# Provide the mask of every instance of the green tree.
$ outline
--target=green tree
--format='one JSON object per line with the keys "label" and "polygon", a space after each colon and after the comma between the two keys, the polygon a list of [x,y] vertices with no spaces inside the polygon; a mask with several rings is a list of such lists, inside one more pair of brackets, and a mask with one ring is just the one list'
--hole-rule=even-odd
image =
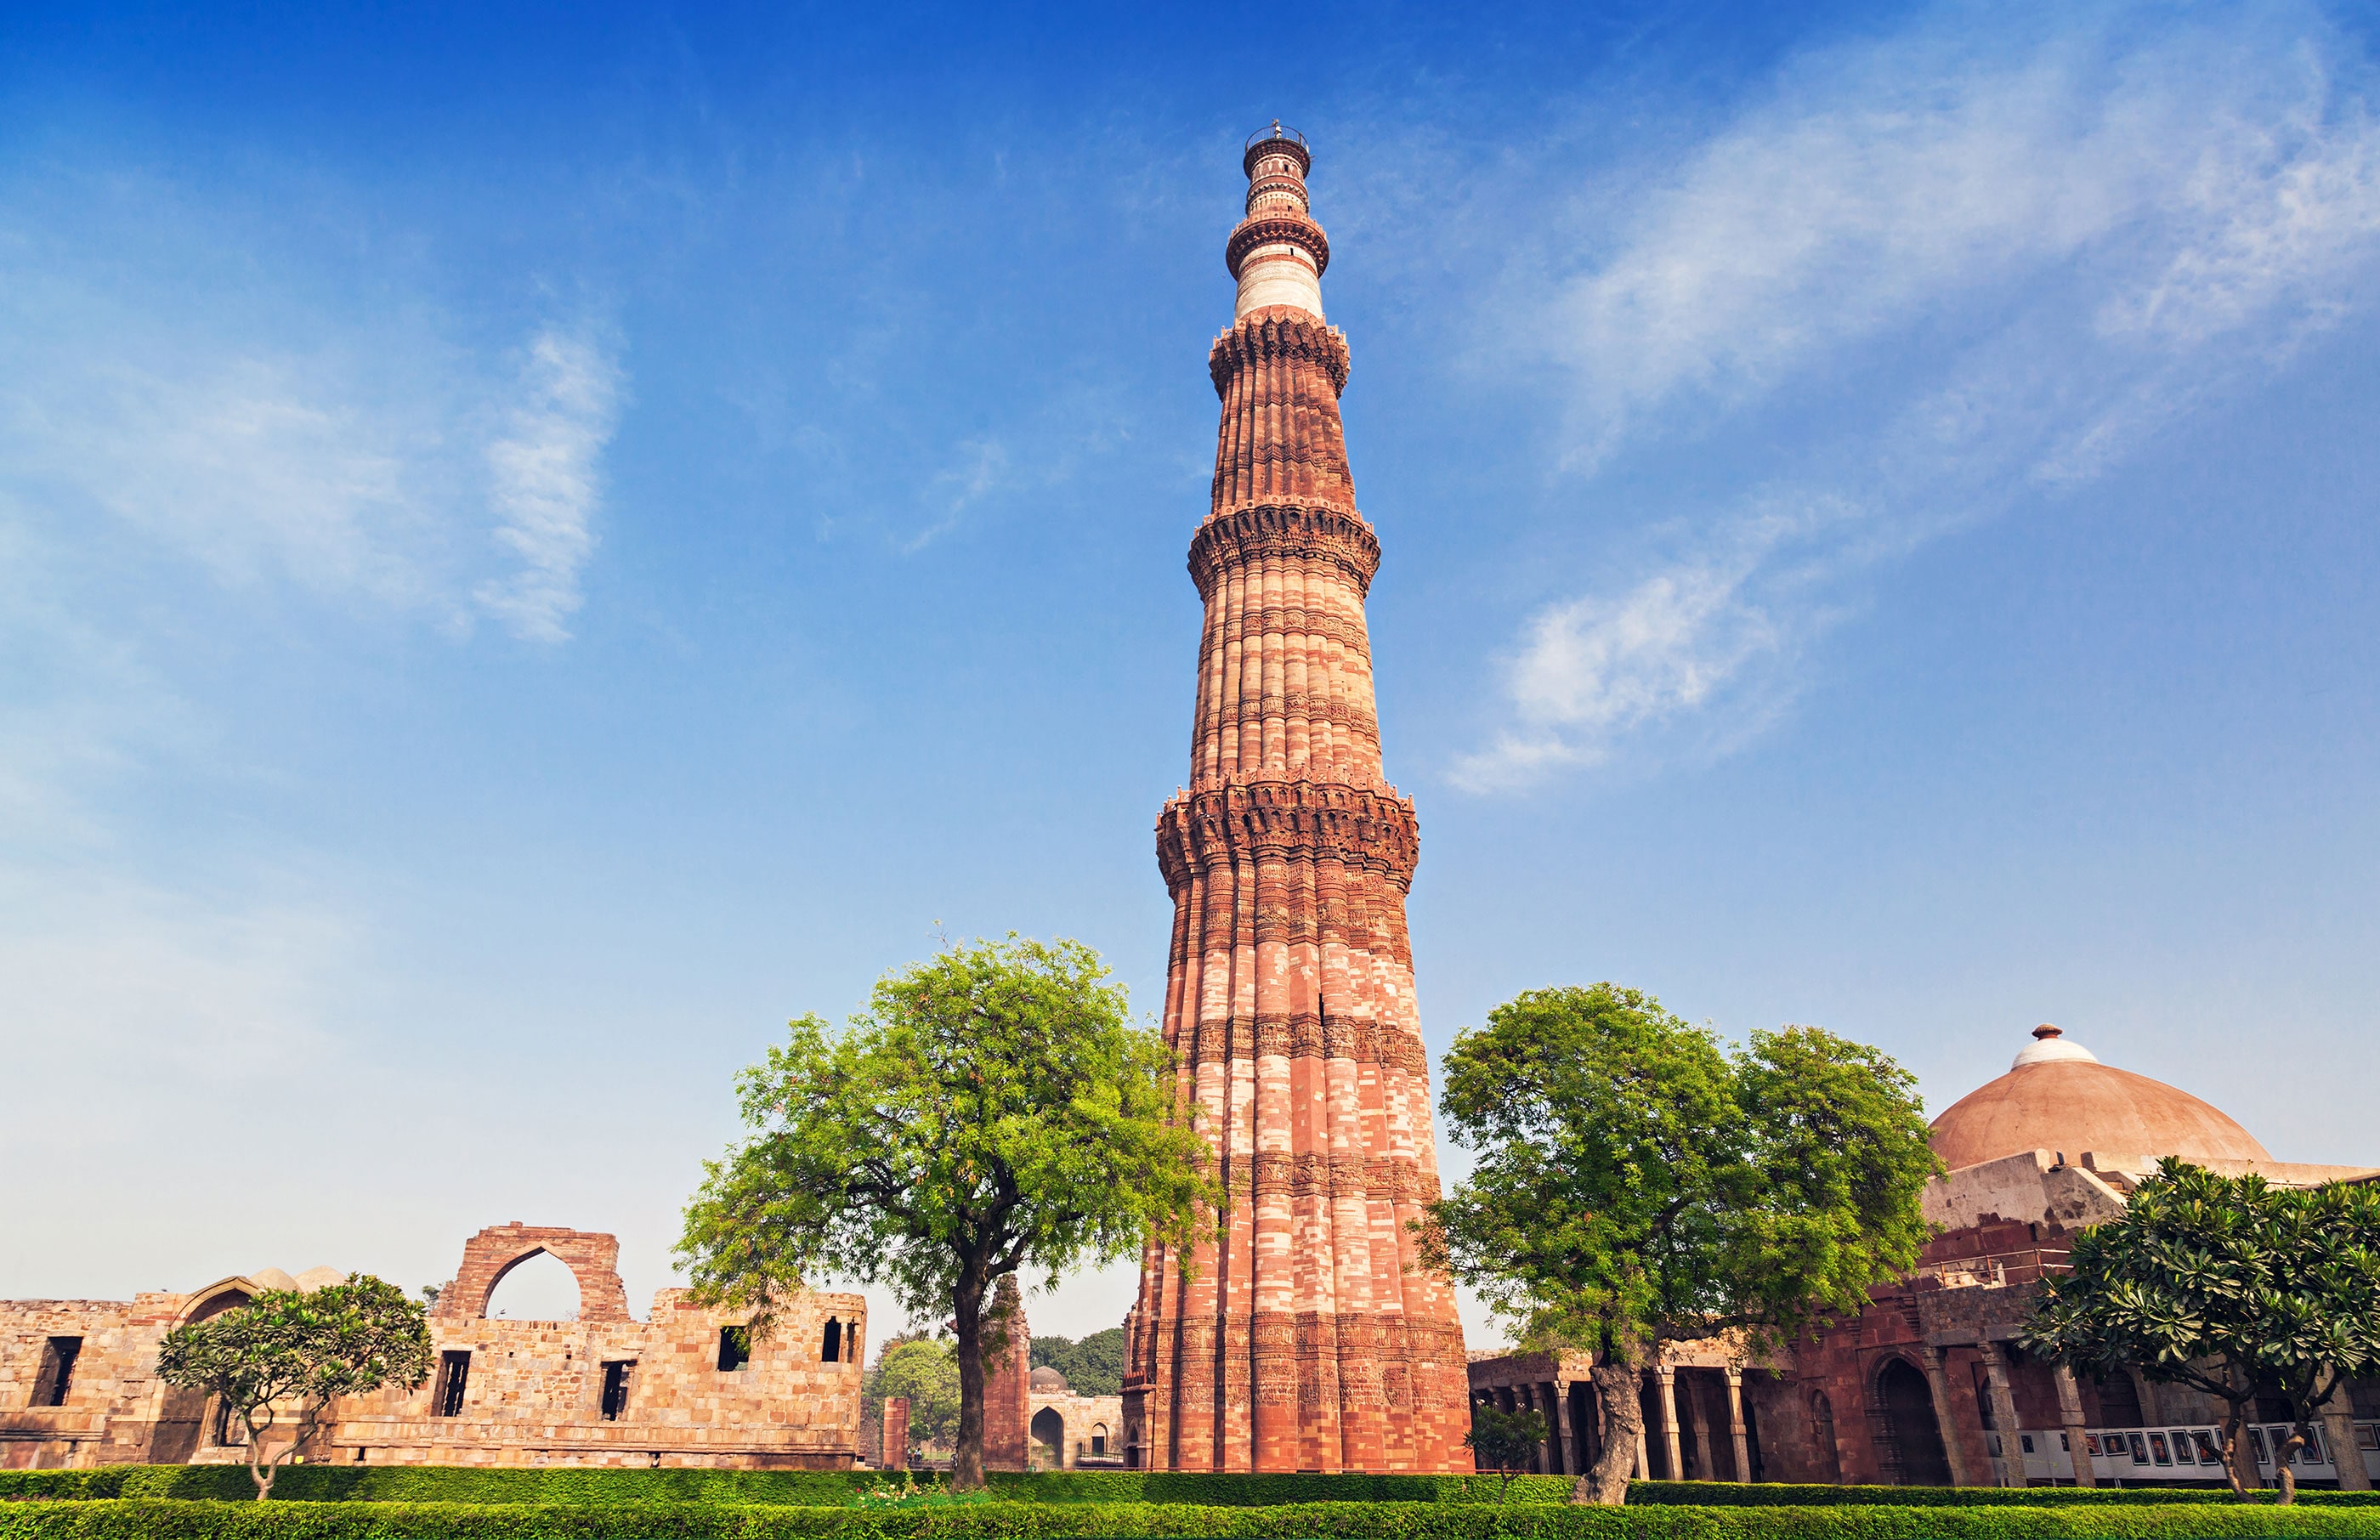
{"label": "green tree", "polygon": [[948,1320],[955,1343],[961,1401],[952,1485],[980,1487],[985,1353],[1006,1328],[992,1312],[999,1279],[1030,1267],[1054,1279],[1068,1267],[1132,1256],[1153,1233],[1185,1245],[1220,1202],[1205,1139],[1174,1117],[1177,1083],[1171,1053],[1158,1034],[1131,1026],[1124,995],[1089,948],[1066,940],[1048,944],[1012,938],[953,949],[879,980],[867,1013],[837,1035],[815,1015],[792,1023],[790,1039],[740,1078],[742,1115],[753,1134],[707,1169],[678,1247],[699,1301],[749,1311],[765,1330],[774,1307],[810,1273],[889,1284],[916,1320]]}
{"label": "green tree", "polygon": [[960,1413],[960,1387],[956,1357],[946,1341],[921,1336],[889,1344],[880,1357],[873,1389],[880,1403],[886,1399],[905,1398],[909,1401],[909,1425],[914,1441],[922,1446],[950,1448],[955,1439]]}
{"label": "green tree", "polygon": [[1545,1416],[1532,1409],[1508,1413],[1491,1406],[1474,1406],[1471,1414],[1471,1426],[1463,1442],[1472,1450],[1475,1466],[1499,1473],[1498,1501],[1505,1501],[1512,1477],[1524,1470],[1548,1434]]}
{"label": "green tree", "polygon": [[[2168,1157],[2133,1193],[2121,1218],[2083,1231],[2071,1244],[2070,1274],[2046,1279],[2023,1340],[2028,1350],[2104,1376],[2132,1365],[2152,1380],[2186,1385],[2227,1403],[2222,1449],[2232,1489],[2244,1498],[2260,1478],[2242,1429],[2258,1394],[2286,1397],[2295,1424],[2275,1456],[2284,1503],[2295,1500],[2291,1455],[2307,1441],[2310,1421],[2343,1379],[2380,1373],[2380,1194],[2366,1186],[2334,1183],[2312,1189],[2276,1188],[2254,1174],[2228,1178]],[[2340,1460],[2360,1458],[2352,1448],[2332,1451]]]}
{"label": "green tree", "polygon": [[1033,1367],[1052,1366],[1066,1377],[1070,1389],[1076,1395],[1090,1397],[1120,1395],[1123,1370],[1124,1339],[1122,1328],[1111,1328],[1089,1335],[1076,1341],[1062,1337],[1033,1336],[1029,1347]]}
{"label": "green tree", "polygon": [[[415,1389],[428,1377],[433,1356],[423,1308],[395,1286],[369,1275],[352,1274],[345,1282],[310,1291],[264,1291],[235,1309],[169,1331],[161,1342],[157,1374],[164,1382],[217,1398],[225,1413],[243,1428],[249,1468],[261,1501],[268,1498],[282,1463],[300,1457],[328,1403],[340,1397],[365,1394],[393,1384]],[[291,1437],[270,1451],[266,1444],[285,1408],[298,1419]]]}
{"label": "green tree", "polygon": [[1450,1267],[1517,1328],[1524,1348],[1588,1353],[1609,1425],[1602,1458],[1576,1483],[1572,1501],[1622,1502],[1642,1424],[1638,1387],[1665,1342],[1735,1333],[1753,1354],[1825,1317],[1863,1309],[1868,1287],[1912,1268],[1929,1231],[1918,1208],[1923,1184],[1938,1170],[1912,1076],[1883,1053],[1808,1026],[1757,1033],[1735,1052],[1640,992],[1608,984],[1528,992],[1491,1012],[1484,1028],[1461,1033],[1447,1058],[1440,1108],[1451,1137],[1476,1154],[1477,1165],[1418,1228],[1424,1262]]}

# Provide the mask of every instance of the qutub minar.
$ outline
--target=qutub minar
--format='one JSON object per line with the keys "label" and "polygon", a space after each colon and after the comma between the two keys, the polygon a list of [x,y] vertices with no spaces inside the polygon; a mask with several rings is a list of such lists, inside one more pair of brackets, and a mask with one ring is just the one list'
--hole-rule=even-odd
{"label": "qutub minar", "polygon": [[1418,855],[1415,813],[1384,779],[1364,607],[1380,546],[1355,505],[1338,405],[1350,363],[1344,337],[1324,322],[1319,289],[1330,245],[1308,213],[1306,142],[1276,124],[1246,145],[1247,215],[1228,238],[1225,261],[1238,285],[1233,322],[1208,355],[1221,409],[1211,510],[1192,540],[1187,564],[1205,605],[1188,787],[1165,806],[1155,831],[1159,862],[1175,904],[1163,1029],[1179,1056],[1184,1096],[1216,1148],[1232,1197],[1221,1245],[1200,1244],[1188,1282],[1171,1249],[1149,1248],[1127,1334],[1124,1415],[1127,1459],[1145,1468],[1198,1471],[1434,1471],[1469,1468],[1465,1357],[1450,1280],[1417,1267],[1409,1222],[1439,1191],[1404,905]]}

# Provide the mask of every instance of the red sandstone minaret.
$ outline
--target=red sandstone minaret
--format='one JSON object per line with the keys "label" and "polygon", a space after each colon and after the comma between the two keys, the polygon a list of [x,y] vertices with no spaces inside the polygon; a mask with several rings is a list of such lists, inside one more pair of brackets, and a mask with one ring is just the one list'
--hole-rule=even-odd
{"label": "red sandstone minaret", "polygon": [[1417,1268],[1407,1223],[1439,1194],[1425,1049],[1419,1035],[1404,906],[1418,852],[1413,808],[1383,779],[1364,606],[1379,544],[1355,507],[1337,405],[1350,360],[1343,337],[1323,322],[1319,285],[1330,246],[1308,212],[1305,141],[1277,124],[1246,145],[1247,215],[1225,248],[1238,290],[1234,324],[1213,344],[1208,368],[1222,406],[1211,510],[1191,542],[1188,565],[1205,605],[1188,790],[1168,802],[1157,827],[1158,858],[1175,906],[1163,1030],[1179,1056],[1184,1100],[1215,1146],[1232,1197],[1223,1244],[1199,1246],[1188,1283],[1171,1250],[1150,1248],[1128,1331],[1124,1417],[1129,1455],[1144,1468],[1203,1471],[1467,1471],[1466,1365],[1450,1281]]}

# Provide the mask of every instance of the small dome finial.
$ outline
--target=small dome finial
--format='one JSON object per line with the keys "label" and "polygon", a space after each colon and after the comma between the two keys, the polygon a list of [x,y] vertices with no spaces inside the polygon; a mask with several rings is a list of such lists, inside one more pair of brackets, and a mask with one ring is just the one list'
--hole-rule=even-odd
{"label": "small dome finial", "polygon": [[2060,1028],[2050,1024],[2042,1024],[2032,1030],[2032,1040],[2011,1061],[2011,1070],[2048,1062],[2069,1062],[2097,1063],[2095,1056],[2082,1047],[2065,1038]]}

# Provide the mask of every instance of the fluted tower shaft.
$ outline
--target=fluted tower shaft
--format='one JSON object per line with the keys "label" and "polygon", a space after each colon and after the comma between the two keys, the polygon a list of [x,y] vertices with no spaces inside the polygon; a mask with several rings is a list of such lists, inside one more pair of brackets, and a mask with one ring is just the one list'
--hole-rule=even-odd
{"label": "fluted tower shaft", "polygon": [[1384,781],[1364,605],[1380,547],[1355,506],[1338,406],[1350,364],[1344,337],[1323,322],[1319,282],[1330,249],[1307,205],[1304,140],[1277,127],[1247,148],[1248,212],[1225,249],[1238,291],[1234,324],[1213,344],[1208,369],[1222,406],[1210,511],[1191,542],[1188,567],[1205,605],[1188,782],[1158,819],[1157,855],[1175,906],[1163,1027],[1179,1058],[1182,1104],[1212,1141],[1231,1198],[1222,1242],[1197,1247],[1190,1279],[1167,1247],[1149,1248],[1128,1331],[1124,1414],[1129,1455],[1145,1468],[1209,1471],[1468,1470],[1465,1362],[1449,1280],[1416,1267],[1409,1222],[1439,1191],[1404,908],[1418,852],[1413,806]]}

